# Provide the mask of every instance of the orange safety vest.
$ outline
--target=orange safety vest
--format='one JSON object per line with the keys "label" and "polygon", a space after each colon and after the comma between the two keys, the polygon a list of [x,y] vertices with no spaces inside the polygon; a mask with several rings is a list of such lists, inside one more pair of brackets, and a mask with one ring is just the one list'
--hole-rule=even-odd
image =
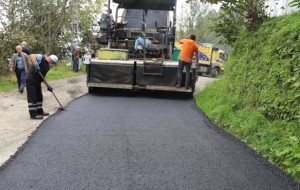
{"label": "orange safety vest", "polygon": [[195,41],[190,39],[185,39],[181,40],[183,41],[183,49],[182,49],[178,58],[178,59],[187,63],[192,63],[193,55],[196,52],[198,52],[198,47]]}

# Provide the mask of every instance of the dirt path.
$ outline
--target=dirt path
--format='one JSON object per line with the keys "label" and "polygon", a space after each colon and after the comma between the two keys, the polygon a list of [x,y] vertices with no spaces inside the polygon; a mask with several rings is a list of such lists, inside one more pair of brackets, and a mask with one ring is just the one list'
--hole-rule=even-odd
{"label": "dirt path", "polygon": [[[18,149],[36,129],[40,125],[43,120],[32,120],[29,118],[28,107],[26,99],[26,91],[22,94],[18,93],[16,89],[8,92],[0,93],[0,166],[8,160],[10,156],[14,154]],[[83,75],[78,77],[67,79],[63,79],[49,82],[53,88],[55,94],[64,108],[70,101],[76,98],[89,92],[86,86],[86,77],[87,76]],[[59,107],[59,105],[52,94],[46,90],[46,86],[43,86],[44,103],[43,107],[45,111],[51,114],[55,113]],[[196,92],[201,90],[210,83],[214,81],[215,79],[203,77],[199,77],[196,86]]]}

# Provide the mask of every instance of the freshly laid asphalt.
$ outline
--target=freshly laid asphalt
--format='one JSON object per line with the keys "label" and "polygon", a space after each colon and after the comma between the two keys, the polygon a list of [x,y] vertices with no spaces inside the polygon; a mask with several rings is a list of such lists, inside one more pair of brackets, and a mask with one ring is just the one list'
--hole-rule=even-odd
{"label": "freshly laid asphalt", "polygon": [[0,190],[25,190],[29,189],[46,190],[60,189],[75,190],[171,190],[233,189],[266,190],[286,190],[298,188],[297,184],[278,169],[267,162],[244,144],[232,136],[214,126],[195,105],[193,99],[179,98],[171,98],[173,94],[158,96],[149,96],[142,93],[135,95],[117,95],[113,93],[97,95],[88,94],[70,103],[66,111],[61,111],[45,120],[28,141],[9,162],[0,168]]}

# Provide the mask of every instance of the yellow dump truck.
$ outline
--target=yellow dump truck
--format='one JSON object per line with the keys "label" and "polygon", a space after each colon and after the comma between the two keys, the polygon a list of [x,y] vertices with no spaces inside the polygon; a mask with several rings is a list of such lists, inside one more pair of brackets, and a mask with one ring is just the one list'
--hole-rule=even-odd
{"label": "yellow dump truck", "polygon": [[[225,51],[215,47],[213,44],[209,43],[200,43],[199,45],[198,43],[199,57],[199,62],[200,66],[197,70],[198,75],[204,75],[213,77],[217,77],[224,72],[224,69],[227,58],[227,54]],[[179,50],[181,50],[183,45],[178,42],[175,43],[175,48]]]}

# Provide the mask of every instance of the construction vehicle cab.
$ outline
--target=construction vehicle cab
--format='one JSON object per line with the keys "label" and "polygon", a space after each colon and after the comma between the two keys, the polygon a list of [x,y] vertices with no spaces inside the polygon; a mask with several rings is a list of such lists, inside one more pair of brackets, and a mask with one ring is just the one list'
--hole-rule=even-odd
{"label": "construction vehicle cab", "polygon": [[[99,23],[100,29],[95,35],[96,41],[104,47],[98,50],[97,59],[92,59],[91,63],[88,67],[88,74],[87,85],[90,91],[96,88],[117,88],[133,90],[143,89],[148,90],[171,91],[193,93],[195,88],[195,66],[191,71],[192,73],[191,78],[190,89],[176,88],[178,66],[178,62],[172,60],[173,55],[176,26],[176,0],[142,0],[113,0],[113,2],[118,4],[114,17],[116,22],[112,22],[109,14],[102,14],[101,19]],[[108,1],[108,10],[110,10],[110,1]]]}

